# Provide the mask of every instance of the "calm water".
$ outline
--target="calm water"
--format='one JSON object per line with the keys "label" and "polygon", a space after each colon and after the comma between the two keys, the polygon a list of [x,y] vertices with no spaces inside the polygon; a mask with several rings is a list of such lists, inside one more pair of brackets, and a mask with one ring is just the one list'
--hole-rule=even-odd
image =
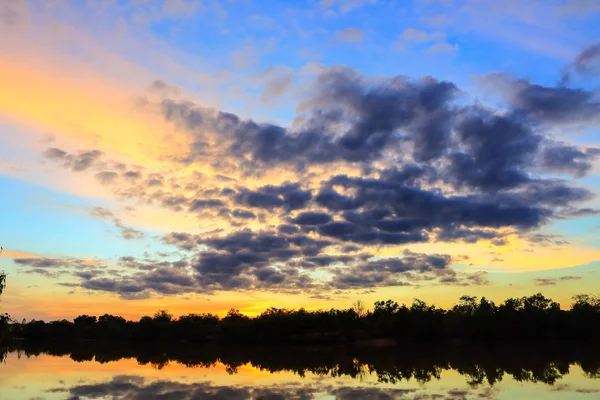
{"label": "calm water", "polygon": [[0,367],[0,399],[176,399],[212,400],[221,399],[432,399],[600,399],[600,357],[595,349],[565,349],[560,346],[535,349],[527,348],[468,348],[438,349],[403,346],[391,348],[363,348],[355,349],[324,347],[292,348],[288,347],[254,348],[183,348],[165,350],[118,348],[96,348],[90,345],[79,345],[77,349],[40,347],[24,349],[7,349],[4,353],[5,362]]}

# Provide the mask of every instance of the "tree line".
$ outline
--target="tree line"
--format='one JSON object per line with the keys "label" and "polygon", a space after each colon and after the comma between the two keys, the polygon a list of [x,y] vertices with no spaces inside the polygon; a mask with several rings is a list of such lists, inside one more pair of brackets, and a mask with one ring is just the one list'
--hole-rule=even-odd
{"label": "tree line", "polygon": [[375,302],[373,310],[368,310],[359,302],[347,309],[316,310],[269,308],[256,317],[249,317],[232,308],[224,317],[209,313],[183,315],[177,318],[163,309],[152,316],[145,316],[137,321],[131,321],[119,316],[107,314],[100,316],[80,315],[72,321],[64,320],[46,322],[37,320],[17,322],[13,321],[5,326],[4,337],[34,341],[57,341],[88,340],[118,342],[214,342],[237,343],[349,343],[382,339],[399,342],[405,341],[426,342],[504,342],[550,340],[570,340],[583,341],[596,340],[600,327],[600,298],[588,295],[576,295],[569,310],[564,310],[555,302],[539,293],[531,296],[508,299],[498,305],[484,297],[462,296],[457,304],[449,309],[443,309],[417,299],[410,305],[401,305],[392,300]]}

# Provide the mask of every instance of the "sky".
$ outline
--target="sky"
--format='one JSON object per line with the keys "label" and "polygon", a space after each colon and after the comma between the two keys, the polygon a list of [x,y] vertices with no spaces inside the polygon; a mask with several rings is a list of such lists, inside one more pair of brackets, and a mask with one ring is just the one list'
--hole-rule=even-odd
{"label": "sky", "polygon": [[50,319],[110,313],[136,318],[164,308],[177,315],[192,312],[226,313],[231,307],[253,316],[269,307],[346,308],[359,299],[368,304],[387,299],[410,303],[415,297],[447,308],[464,293],[498,300],[541,292],[567,306],[575,293],[597,293],[600,282],[600,206],[597,194],[600,187],[600,3],[593,0],[502,1],[466,0],[309,0],[305,1],[199,0],[129,0],[45,1],[7,0],[0,2],[0,246],[0,267],[9,275],[1,307],[17,319]]}

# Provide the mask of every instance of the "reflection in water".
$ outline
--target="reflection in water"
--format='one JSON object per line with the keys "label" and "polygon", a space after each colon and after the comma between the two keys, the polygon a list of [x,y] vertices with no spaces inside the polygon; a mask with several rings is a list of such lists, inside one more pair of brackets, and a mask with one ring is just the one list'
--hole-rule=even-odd
{"label": "reflection in water", "polygon": [[211,400],[230,399],[235,400],[258,399],[265,400],[288,399],[305,400],[326,397],[342,400],[369,399],[411,399],[418,400],[442,398],[451,399],[461,399],[476,397],[481,399],[492,398],[494,393],[491,388],[466,390],[453,389],[443,394],[428,395],[421,389],[415,388],[403,389],[368,387],[336,387],[322,383],[316,383],[312,385],[282,384],[263,387],[238,387],[213,385],[209,382],[195,383],[185,383],[173,381],[163,381],[145,382],[145,378],[138,376],[116,376],[111,381],[95,384],[80,385],[68,388],[50,389],[55,393],[67,393],[74,398],[108,398],[137,400],[138,399],[176,399]]}
{"label": "reflection in water", "polygon": [[[215,347],[186,347],[176,346],[168,348],[119,346],[107,347],[95,342],[74,344],[40,344],[22,343],[0,351],[0,357],[7,358],[4,366],[0,366],[0,394],[11,388],[16,391],[6,398],[21,399],[196,399],[438,399],[571,398],[574,394],[581,398],[595,398],[600,392],[600,368],[600,347],[585,347],[574,345],[553,345],[490,347],[450,346],[443,347],[410,345],[383,348],[371,347]],[[40,370],[41,376],[27,381],[39,381],[41,386],[22,395],[7,383]],[[73,379],[62,382],[60,371],[68,371]],[[516,390],[513,398],[506,394]]]}
{"label": "reflection in water", "polygon": [[126,345],[110,347],[102,343],[85,342],[74,345],[53,343],[45,345],[24,343],[4,351],[19,351],[28,357],[43,354],[69,357],[75,362],[90,361],[105,363],[122,359],[136,359],[139,364],[149,364],[158,370],[173,361],[188,367],[200,367],[209,368],[218,362],[223,364],[229,373],[235,374],[240,366],[249,364],[258,369],[273,373],[287,371],[302,377],[309,373],[322,376],[358,378],[367,374],[376,376],[379,382],[393,384],[403,380],[424,383],[440,378],[441,371],[453,370],[465,377],[467,383],[474,385],[485,383],[492,385],[501,381],[506,373],[517,381],[552,384],[568,373],[571,365],[579,365],[588,378],[600,378],[600,347],[569,345],[564,343],[539,345],[482,347],[478,346],[447,346],[441,347],[412,345],[393,347],[299,346],[295,347],[265,346],[242,347],[236,346],[217,347],[213,346],[176,346],[165,348]]}

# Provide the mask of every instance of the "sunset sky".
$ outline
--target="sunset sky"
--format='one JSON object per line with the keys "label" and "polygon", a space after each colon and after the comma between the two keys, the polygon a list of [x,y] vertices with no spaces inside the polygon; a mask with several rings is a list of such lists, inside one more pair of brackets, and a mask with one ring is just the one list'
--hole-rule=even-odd
{"label": "sunset sky", "polygon": [[497,300],[541,292],[568,306],[573,294],[598,293],[600,282],[600,86],[600,2],[593,0],[308,0],[304,1],[246,0],[1,0],[0,5],[0,211],[0,268],[9,274],[1,308],[16,318],[72,318],[78,315],[112,313],[134,318],[165,308],[177,315],[190,312],[226,313],[231,306],[253,315],[270,306],[308,309],[348,307],[354,300],[411,302],[415,297],[447,307],[465,293]]}

